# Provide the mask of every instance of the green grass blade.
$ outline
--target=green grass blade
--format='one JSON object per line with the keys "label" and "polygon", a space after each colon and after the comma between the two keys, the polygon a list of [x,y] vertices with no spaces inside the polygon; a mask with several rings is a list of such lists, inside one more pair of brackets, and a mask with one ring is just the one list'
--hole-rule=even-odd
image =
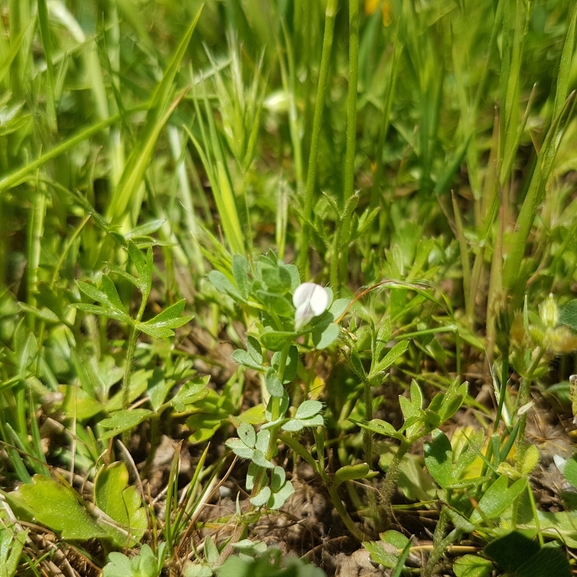
{"label": "green grass blade", "polygon": [[308,165],[302,225],[302,231],[300,247],[299,264],[304,281],[309,278],[309,247],[311,228],[317,168],[317,161],[322,120],[326,94],[329,65],[334,33],[334,27],[337,11],[337,0],[328,0],[325,15],[325,27],[322,52],[314,114],[311,142]]}
{"label": "green grass blade", "polygon": [[55,84],[53,60],[53,50],[48,17],[48,12],[46,0],[38,0],[38,19],[43,47],[46,60],[47,71],[46,78],[46,108],[48,123],[52,131],[56,132],[58,128],[57,124],[55,102]]}
{"label": "green grass blade", "polygon": [[[54,159],[63,154],[70,151],[79,144],[97,134],[116,123],[120,120],[120,115],[115,115],[83,129],[71,137],[44,154],[8,175],[0,180],[0,195],[10,189],[31,178],[31,174],[37,169],[49,161]],[[130,110],[129,114],[146,110],[150,104],[144,104]]]}
{"label": "green grass blade", "polygon": [[557,82],[553,112],[553,118],[557,117],[561,113],[569,94],[569,88],[571,80],[571,68],[573,59],[575,54],[577,17],[577,6],[575,6],[566,36],[561,57],[557,78]]}
{"label": "green grass blade", "polygon": [[128,160],[119,183],[112,197],[106,213],[106,218],[113,223],[120,224],[127,215],[131,202],[142,184],[145,172],[150,162],[159,135],[161,131],[183,94],[170,105],[170,99],[174,89],[174,80],[202,11],[202,8],[194,18],[179,45],[161,81],[153,94],[145,125]]}

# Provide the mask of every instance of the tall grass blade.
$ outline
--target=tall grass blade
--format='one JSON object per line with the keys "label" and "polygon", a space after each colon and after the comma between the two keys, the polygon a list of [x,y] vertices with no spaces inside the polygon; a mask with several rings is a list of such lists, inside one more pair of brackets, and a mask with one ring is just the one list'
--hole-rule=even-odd
{"label": "tall grass blade", "polygon": [[106,213],[106,217],[111,223],[120,224],[127,216],[131,203],[143,181],[145,172],[150,162],[159,134],[182,96],[170,104],[171,95],[174,90],[174,80],[202,11],[202,7],[193,20],[180,43],[171,61],[153,95],[144,127],[128,159],[118,186],[114,192]]}
{"label": "tall grass blade", "polygon": [[55,102],[55,84],[53,60],[53,50],[48,17],[48,12],[46,0],[38,0],[38,18],[42,42],[45,56],[47,69],[46,78],[46,109],[49,127],[55,133],[58,128],[57,124]]}
{"label": "tall grass blade", "polygon": [[[79,144],[116,123],[120,120],[120,115],[117,114],[81,130],[71,137],[21,168],[16,170],[0,180],[0,195],[14,187],[31,178],[31,174],[46,163],[73,149]],[[149,104],[142,104],[128,111],[128,115],[148,109]]]}
{"label": "tall grass blade", "polygon": [[329,65],[334,33],[334,27],[337,11],[337,0],[328,0],[325,15],[325,28],[315,106],[308,166],[302,224],[299,264],[304,280],[308,279],[310,275],[309,266],[309,247],[317,168],[317,161],[322,120],[326,94]]}

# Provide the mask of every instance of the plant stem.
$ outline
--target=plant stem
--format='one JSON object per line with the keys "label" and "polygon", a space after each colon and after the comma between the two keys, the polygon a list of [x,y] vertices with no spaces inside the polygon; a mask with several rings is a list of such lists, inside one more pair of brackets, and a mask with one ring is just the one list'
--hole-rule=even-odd
{"label": "plant stem", "polygon": [[132,324],[128,342],[128,346],[125,363],[125,368],[122,386],[123,389],[122,406],[124,410],[128,409],[130,401],[130,387],[132,371],[132,367],[135,353],[138,331],[135,324]]}
{"label": "plant stem", "polygon": [[[363,385],[365,401],[365,420],[370,422],[373,418],[372,403],[372,394],[370,382],[366,379]],[[364,429],[363,432],[363,441],[365,457],[365,461],[370,465],[373,461],[372,448],[372,439],[373,439],[371,431]]]}
{"label": "plant stem", "polygon": [[385,480],[381,492],[382,501],[381,505],[384,517],[383,522],[384,529],[388,529],[392,520],[392,499],[400,471],[400,464],[404,456],[412,444],[412,440],[408,439],[404,439],[399,446],[387,470]]}
{"label": "plant stem", "polygon": [[[275,453],[280,425],[276,425],[270,428],[270,436],[266,458],[268,460],[272,459]],[[284,374],[291,345],[291,341],[288,341],[282,351],[277,374],[282,383],[284,379]],[[254,484],[252,495],[255,496],[262,490],[267,476],[266,470],[262,468],[257,475]],[[271,399],[271,412],[272,422],[279,420],[282,415],[280,414],[281,404],[281,398],[274,396]]]}
{"label": "plant stem", "polygon": [[327,488],[332,503],[339,514],[343,522],[352,535],[359,541],[363,541],[367,538],[362,531],[355,525],[348,512],[344,506],[337,490],[332,481],[323,469],[300,443],[289,435],[279,435],[280,439],[296,453],[304,459],[320,476]]}
{"label": "plant stem", "polygon": [[333,42],[334,26],[337,10],[337,0],[328,0],[326,9],[325,26],[318,85],[315,106],[307,175],[303,216],[303,220],[299,264],[304,280],[310,278],[308,248],[310,243],[311,225],[315,182],[316,178],[319,141],[326,90],[330,56]]}
{"label": "plant stem", "polygon": [[[545,353],[545,349],[538,348],[535,355],[528,372],[527,376],[520,378],[518,398],[518,409],[524,407],[530,400],[530,387],[533,379],[533,375]],[[518,468],[522,467],[527,446],[525,442],[525,432],[527,420],[527,412],[525,411],[519,416],[519,428],[517,438],[517,442],[516,463]]]}

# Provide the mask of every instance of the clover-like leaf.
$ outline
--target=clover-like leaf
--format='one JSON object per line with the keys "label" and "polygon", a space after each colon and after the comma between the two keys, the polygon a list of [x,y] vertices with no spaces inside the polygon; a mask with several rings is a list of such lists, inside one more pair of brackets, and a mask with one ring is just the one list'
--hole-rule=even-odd
{"label": "clover-like leaf", "polygon": [[288,331],[283,331],[265,330],[261,336],[260,340],[263,346],[272,351],[281,351],[289,340],[295,339],[295,333]]}
{"label": "clover-like leaf", "polygon": [[322,350],[328,347],[336,341],[340,334],[340,327],[335,323],[324,324],[315,326],[312,332],[313,343],[318,350]]}
{"label": "clover-like leaf", "polygon": [[267,371],[265,378],[265,385],[270,395],[274,397],[282,397],[285,390],[274,368],[270,367]]}
{"label": "clover-like leaf", "polygon": [[245,302],[245,300],[239,290],[222,272],[214,270],[207,275],[213,285],[221,294],[225,294],[231,297],[236,301]]}
{"label": "clover-like leaf", "polygon": [[247,447],[254,448],[256,441],[256,434],[255,430],[253,426],[247,423],[243,422],[239,426],[237,430],[239,437],[244,443]]}
{"label": "clover-like leaf", "polygon": [[252,459],[252,457],[255,449],[248,447],[240,438],[234,437],[226,440],[225,445],[229,448],[238,456],[245,459]]}
{"label": "clover-like leaf", "polygon": [[288,499],[295,491],[293,484],[289,481],[286,481],[282,487],[277,492],[273,492],[271,499],[269,499],[269,508],[275,510],[280,509],[285,503]]}
{"label": "clover-like leaf", "polygon": [[[291,345],[289,349],[289,353],[286,359],[283,376],[283,380],[284,384],[290,383],[296,376],[299,364],[299,354],[298,349],[295,345]],[[271,366],[278,372],[282,355],[281,351],[276,351],[271,358]]]}
{"label": "clover-like leaf", "polygon": [[240,349],[235,350],[232,354],[232,358],[238,363],[258,371],[263,371],[263,357],[261,345],[256,338],[252,336],[247,336],[247,351]]}
{"label": "clover-like leaf", "polygon": [[261,490],[258,494],[250,499],[251,504],[257,507],[261,507],[267,504],[270,498],[272,493],[270,487],[266,486],[261,489]]}
{"label": "clover-like leaf", "polygon": [[307,419],[312,417],[318,414],[322,410],[323,406],[321,402],[316,400],[306,400],[299,406],[296,412],[295,417],[298,419]]}

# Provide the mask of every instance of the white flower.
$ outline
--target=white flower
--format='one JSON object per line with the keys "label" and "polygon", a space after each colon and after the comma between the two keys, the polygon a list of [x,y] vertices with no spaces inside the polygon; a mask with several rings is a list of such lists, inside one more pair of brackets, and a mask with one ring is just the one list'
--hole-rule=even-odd
{"label": "white flower", "polygon": [[296,308],[295,317],[295,330],[299,330],[309,322],[313,318],[322,314],[327,309],[329,302],[329,294],[323,287],[317,284],[309,282],[305,282],[297,287],[293,295],[293,303]]}

